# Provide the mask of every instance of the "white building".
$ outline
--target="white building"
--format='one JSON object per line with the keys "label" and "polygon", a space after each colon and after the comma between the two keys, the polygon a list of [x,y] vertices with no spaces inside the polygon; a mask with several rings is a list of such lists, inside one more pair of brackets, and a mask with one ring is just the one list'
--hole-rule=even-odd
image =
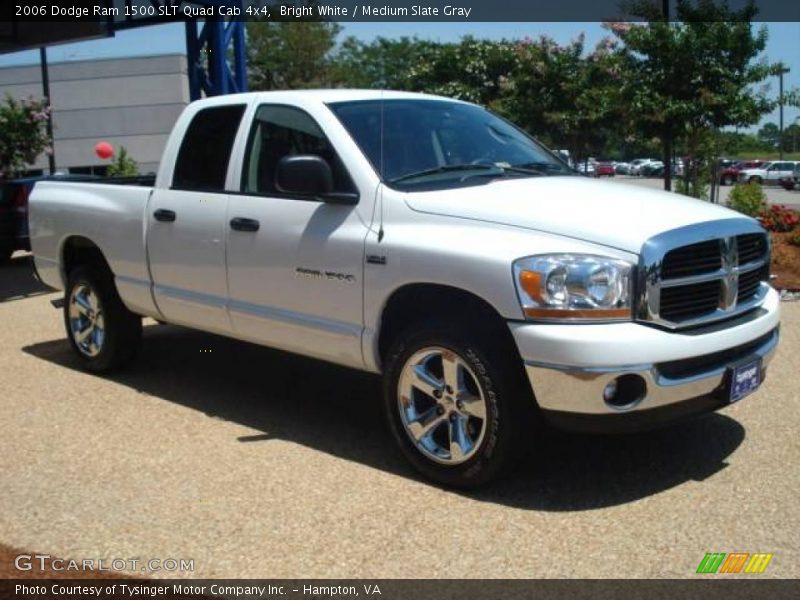
{"label": "white building", "polygon": [[[51,103],[53,109],[54,145],[56,166],[59,171],[75,173],[102,173],[109,161],[98,158],[94,151],[95,143],[106,140],[117,149],[124,145],[129,154],[139,165],[141,173],[155,172],[172,126],[189,100],[186,58],[182,55],[163,55],[159,56],[50,63],[49,68]],[[31,96],[38,99],[43,97],[40,65],[32,65],[0,68],[0,96],[7,94],[19,98]],[[43,154],[31,168],[35,175],[40,169],[47,173],[48,159]]]}

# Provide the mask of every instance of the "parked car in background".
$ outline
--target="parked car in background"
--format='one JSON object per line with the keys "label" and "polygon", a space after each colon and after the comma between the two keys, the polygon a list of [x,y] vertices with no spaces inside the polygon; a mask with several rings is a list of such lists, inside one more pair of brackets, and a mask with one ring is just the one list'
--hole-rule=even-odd
{"label": "parked car in background", "polygon": [[634,159],[636,160],[631,161],[628,174],[631,175],[641,175],[641,170],[644,165],[654,161],[657,159],[647,158]]}
{"label": "parked car in background", "polygon": [[588,176],[595,176],[595,164],[591,162],[585,161],[581,161],[576,167],[579,172]]}
{"label": "parked car in background", "polygon": [[612,177],[615,175],[615,166],[611,163],[598,163],[595,167],[595,177],[607,176]]}
{"label": "parked car in background", "polygon": [[738,180],[741,182],[750,182],[777,185],[780,179],[784,177],[789,177],[793,175],[796,166],[800,161],[773,161],[765,164],[758,168],[750,169],[745,169],[740,171]]}
{"label": "parked car in background", "polygon": [[783,188],[789,191],[796,190],[800,191],[800,163],[796,164],[792,175],[780,178],[779,183]]}
{"label": "parked car in background", "polygon": [[0,261],[7,261],[16,250],[30,250],[29,242],[27,214],[28,210],[28,196],[36,178],[13,180],[0,182]]}
{"label": "parked car in background", "polygon": [[639,175],[645,177],[654,177],[663,176],[664,170],[664,163],[660,161],[654,160],[649,162],[641,164],[639,171]]}
{"label": "parked car in background", "polygon": [[629,175],[630,163],[626,162],[617,162],[615,165],[615,170],[616,174],[623,175]]}
{"label": "parked car in background", "polygon": [[766,162],[762,160],[742,160],[726,166],[721,166],[719,173],[719,181],[721,185],[732,185],[738,181],[739,177],[739,173],[743,170],[760,168]]}

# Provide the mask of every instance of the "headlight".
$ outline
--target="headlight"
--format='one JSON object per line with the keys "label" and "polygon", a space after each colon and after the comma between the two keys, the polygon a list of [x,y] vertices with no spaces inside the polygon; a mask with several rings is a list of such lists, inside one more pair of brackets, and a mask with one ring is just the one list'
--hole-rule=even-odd
{"label": "headlight", "polygon": [[627,262],[600,256],[576,254],[555,254],[534,256],[516,260],[512,268],[521,306],[526,316],[533,319],[562,321],[571,319],[594,320],[629,320],[631,316],[631,286],[633,265]]}

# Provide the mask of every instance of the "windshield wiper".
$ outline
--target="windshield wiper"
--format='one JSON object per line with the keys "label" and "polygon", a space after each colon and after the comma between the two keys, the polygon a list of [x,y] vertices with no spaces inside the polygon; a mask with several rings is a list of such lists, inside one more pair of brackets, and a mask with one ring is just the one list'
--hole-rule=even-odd
{"label": "windshield wiper", "polygon": [[540,172],[564,171],[564,168],[559,164],[542,161],[540,162],[532,162],[515,165],[513,165],[513,168],[518,169],[517,168],[536,171],[542,173]]}
{"label": "windshield wiper", "polygon": [[484,164],[455,164],[453,165],[444,165],[437,167],[407,174],[390,179],[388,183],[398,183],[410,179],[443,173],[450,172],[474,170],[485,170],[489,169],[493,170],[502,168],[494,165]]}
{"label": "windshield wiper", "polygon": [[[545,170],[539,167],[539,163],[529,163],[535,167],[529,168],[529,164],[523,165],[511,165],[507,163],[497,163],[493,164],[483,163],[477,163],[475,164],[466,164],[444,165],[437,167],[403,175],[390,180],[389,183],[397,183],[405,180],[448,172],[469,171],[477,170],[481,172],[464,177],[504,176],[507,173],[518,173],[533,176],[540,176],[545,174]],[[554,166],[542,162],[542,166]]]}

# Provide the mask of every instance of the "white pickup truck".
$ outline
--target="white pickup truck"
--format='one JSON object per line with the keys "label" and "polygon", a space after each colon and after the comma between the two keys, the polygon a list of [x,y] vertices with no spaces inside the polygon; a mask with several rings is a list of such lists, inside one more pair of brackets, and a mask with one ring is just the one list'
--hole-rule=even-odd
{"label": "white pickup truck", "polygon": [[474,486],[498,475],[543,422],[566,428],[608,432],[650,426],[724,407],[759,387],[779,336],[779,297],[768,284],[770,245],[758,222],[701,200],[584,178],[518,128],[479,106],[434,96],[393,92],[333,90],[257,93],[212,98],[190,104],[174,126],[153,188],[49,181],[36,185],[30,203],[31,236],[36,268],[44,283],[65,290],[63,310],[68,338],[87,369],[101,373],[132,360],[140,343],[143,316],[236,338],[384,375],[384,406],[393,436],[410,462],[426,476],[449,486]]}

